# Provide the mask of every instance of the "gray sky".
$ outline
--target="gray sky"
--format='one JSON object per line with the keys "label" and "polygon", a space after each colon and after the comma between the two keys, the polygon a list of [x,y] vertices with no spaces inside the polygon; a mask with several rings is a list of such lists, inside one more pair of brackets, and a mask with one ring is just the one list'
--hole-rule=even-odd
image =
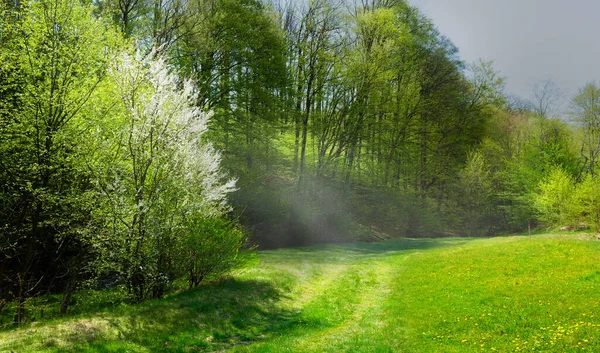
{"label": "gray sky", "polygon": [[472,62],[480,58],[494,61],[494,68],[507,78],[507,92],[525,98],[531,98],[532,82],[551,79],[563,90],[567,101],[586,83],[600,79],[600,0],[408,0],[414,5],[420,8],[423,13],[432,20],[442,34],[449,38],[459,49],[461,58],[467,62]]}

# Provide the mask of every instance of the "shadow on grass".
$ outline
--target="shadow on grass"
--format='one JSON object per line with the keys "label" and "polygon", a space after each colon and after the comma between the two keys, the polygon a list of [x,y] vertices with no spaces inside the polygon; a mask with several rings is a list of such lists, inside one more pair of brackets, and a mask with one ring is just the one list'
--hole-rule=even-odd
{"label": "shadow on grass", "polygon": [[269,259],[276,261],[313,261],[317,263],[321,262],[344,261],[354,261],[361,258],[393,256],[406,252],[453,246],[460,246],[476,240],[479,238],[464,238],[402,238],[373,243],[354,242],[354,243],[326,245],[320,245],[265,251]]}
{"label": "shadow on grass", "polygon": [[188,352],[217,350],[266,338],[295,324],[298,313],[283,309],[276,303],[283,298],[283,294],[270,283],[250,280],[244,281],[229,279],[217,285],[201,287],[160,300],[152,301],[132,306],[126,306],[107,312],[99,317],[101,321],[107,323],[108,327],[102,330],[95,328],[93,323],[87,329],[83,323],[79,328],[80,334],[74,334],[67,337],[67,345],[56,351],[81,352],[116,352],[137,351]]}
{"label": "shadow on grass", "polygon": [[26,304],[25,319],[21,325],[13,325],[12,323],[15,307],[15,303],[11,302],[6,305],[0,313],[0,333],[29,328],[35,325],[47,323],[60,320],[77,318],[81,316],[87,316],[108,310],[117,306],[129,303],[125,290],[121,287],[99,290],[83,290],[76,292],[71,301],[66,317],[60,313],[60,304],[62,300],[62,294],[46,294],[28,299]]}
{"label": "shadow on grass", "polygon": [[[230,279],[214,285],[208,285],[170,296],[161,300],[155,300],[136,305],[122,305],[99,312],[85,311],[86,318],[65,321],[61,320],[57,326],[52,325],[50,337],[33,336],[22,341],[23,344],[43,345],[44,351],[67,352],[192,352],[221,350],[237,345],[242,345],[299,330],[303,332],[321,329],[331,324],[327,317],[307,316],[298,311],[287,309],[279,303],[285,296],[285,286],[280,285],[287,279],[277,277],[270,281]],[[321,245],[263,252],[265,262],[290,263],[292,267],[298,262],[327,263],[379,258],[435,248],[461,245],[474,240],[467,238],[442,238],[438,239],[398,239],[377,243],[353,243],[333,245]]]}
{"label": "shadow on grass", "polygon": [[366,255],[380,255],[392,252],[396,253],[401,251],[418,250],[423,250],[451,246],[457,246],[462,245],[474,240],[476,238],[402,238],[376,243],[357,243],[349,244],[343,249]]}

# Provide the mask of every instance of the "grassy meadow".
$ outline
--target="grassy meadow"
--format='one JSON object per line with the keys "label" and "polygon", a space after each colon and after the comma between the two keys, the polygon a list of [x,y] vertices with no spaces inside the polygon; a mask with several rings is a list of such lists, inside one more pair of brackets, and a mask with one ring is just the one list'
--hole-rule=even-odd
{"label": "grassy meadow", "polygon": [[218,284],[208,285],[137,305],[103,305],[112,300],[109,294],[80,293],[70,317],[39,320],[19,328],[5,327],[0,331],[0,352],[197,352],[208,351],[231,352],[581,352],[600,352],[600,242],[586,234],[520,236],[485,239],[452,238],[434,239],[400,239],[368,244],[325,245],[259,252],[260,261],[256,266]]}

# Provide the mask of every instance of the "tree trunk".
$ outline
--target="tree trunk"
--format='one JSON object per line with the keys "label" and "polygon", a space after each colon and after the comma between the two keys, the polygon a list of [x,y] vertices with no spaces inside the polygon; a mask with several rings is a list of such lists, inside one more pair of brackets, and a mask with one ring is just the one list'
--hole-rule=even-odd
{"label": "tree trunk", "polygon": [[74,275],[68,282],[68,283],[63,294],[63,297],[60,304],[60,314],[64,316],[65,315],[67,314],[68,308],[70,304],[73,292],[75,288],[75,284],[76,280]]}
{"label": "tree trunk", "polygon": [[25,300],[26,302],[25,293],[25,281],[23,277],[19,273],[18,278],[18,294],[16,298],[16,306],[14,315],[13,324],[18,325],[22,323],[24,319],[25,309]]}

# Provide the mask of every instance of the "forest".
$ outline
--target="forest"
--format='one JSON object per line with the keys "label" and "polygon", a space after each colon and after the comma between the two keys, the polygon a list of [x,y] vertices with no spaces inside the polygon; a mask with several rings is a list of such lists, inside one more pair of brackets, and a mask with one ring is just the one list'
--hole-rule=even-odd
{"label": "forest", "polygon": [[60,294],[60,314],[67,314],[76,290],[122,287],[131,303],[166,296],[180,280],[191,288],[219,278],[253,261],[256,250],[353,241],[373,242],[394,238],[486,237],[557,227],[600,231],[600,186],[596,169],[600,158],[600,86],[593,82],[581,87],[565,114],[556,114],[552,84],[539,85],[531,102],[506,94],[505,80],[489,61],[464,62],[452,42],[417,8],[402,0],[312,0],[308,1],[244,0],[1,0],[0,9],[0,312],[11,310],[15,325],[27,320],[26,301],[46,294]]}

